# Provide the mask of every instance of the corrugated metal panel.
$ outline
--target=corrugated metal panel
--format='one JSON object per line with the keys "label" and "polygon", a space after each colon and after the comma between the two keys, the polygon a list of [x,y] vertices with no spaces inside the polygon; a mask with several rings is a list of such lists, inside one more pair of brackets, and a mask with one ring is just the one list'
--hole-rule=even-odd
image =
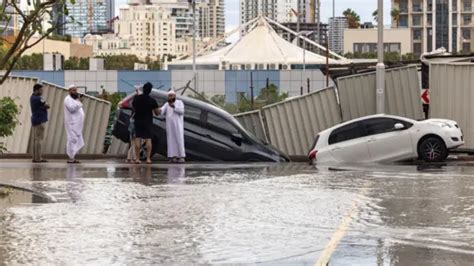
{"label": "corrugated metal panel", "polygon": [[[46,127],[44,146],[44,154],[62,154],[65,152],[66,140],[66,133],[64,125],[64,114],[63,105],[64,99],[68,94],[68,90],[49,83],[43,83],[44,99],[50,104],[51,108],[49,111],[49,121]],[[87,95],[84,100],[85,122],[83,133],[85,143],[85,147],[79,152],[82,154],[101,154],[103,151],[103,145],[108,124],[111,106],[110,103]]]}
{"label": "corrugated metal panel", "polygon": [[114,137],[112,137],[111,145],[110,146],[107,152],[107,154],[112,155],[127,155],[129,148],[129,143],[122,142],[122,141]]}
{"label": "corrugated metal panel", "polygon": [[28,146],[31,133],[31,119],[30,121],[31,114],[29,101],[32,91],[33,85],[38,82],[35,78],[15,77],[9,77],[0,88],[0,98],[7,97],[13,98],[19,107],[20,111],[18,118],[19,122],[16,127],[13,135],[0,141],[4,142],[8,153],[26,153],[28,149]]}
{"label": "corrugated metal panel", "polygon": [[[386,100],[386,114],[397,115],[417,119],[423,118],[422,106],[420,98],[420,85],[418,72],[416,66],[409,66],[405,67],[397,68],[387,70],[385,78]],[[337,81],[343,121],[345,121],[376,113],[376,75],[374,71],[372,73],[356,75],[340,78]]]}
{"label": "corrugated metal panel", "polygon": [[[14,135],[5,139],[7,150],[12,153],[27,153],[29,149],[29,145],[31,132],[31,123],[30,119],[31,115],[29,100],[33,85],[39,81],[34,78],[14,77],[10,77],[2,86],[0,90],[0,97],[10,96],[15,99],[21,110],[18,119],[20,123],[16,127]],[[49,120],[46,127],[45,138],[43,146],[43,153],[48,154],[60,154],[64,153],[66,142],[66,135],[64,126],[63,101],[68,94],[67,90],[52,84],[43,82],[44,88],[44,97],[51,107],[49,111]],[[92,97],[86,96],[84,103],[84,109],[86,114],[84,132],[85,146],[81,151],[82,154],[98,154],[102,153],[106,130],[108,123],[110,111],[110,103]]]}
{"label": "corrugated metal panel", "polygon": [[237,114],[234,117],[240,122],[243,127],[252,133],[258,138],[267,142],[268,140],[264,127],[262,116],[260,110],[259,110],[248,112]]}
{"label": "corrugated metal panel", "polygon": [[269,142],[281,150],[292,156],[303,156],[307,154],[316,135],[321,131],[337,124],[341,123],[341,118],[340,109],[337,100],[336,93],[334,88],[329,88],[287,100],[283,102],[268,106],[262,109],[263,116],[265,120]]}
{"label": "corrugated metal panel", "polygon": [[442,118],[451,119],[457,121],[465,134],[465,145],[461,148],[474,148],[474,120],[472,116],[474,112],[474,94],[473,90],[474,78],[474,64],[441,64],[432,63],[430,66],[430,116],[434,118]]}

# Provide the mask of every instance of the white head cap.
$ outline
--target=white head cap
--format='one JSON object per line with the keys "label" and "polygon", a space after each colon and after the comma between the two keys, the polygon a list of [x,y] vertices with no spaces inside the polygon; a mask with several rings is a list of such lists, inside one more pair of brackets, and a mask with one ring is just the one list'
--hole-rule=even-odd
{"label": "white head cap", "polygon": [[176,95],[176,92],[173,90],[169,90],[168,93],[168,95]]}
{"label": "white head cap", "polygon": [[76,85],[72,84],[67,88],[70,89],[76,88]]}

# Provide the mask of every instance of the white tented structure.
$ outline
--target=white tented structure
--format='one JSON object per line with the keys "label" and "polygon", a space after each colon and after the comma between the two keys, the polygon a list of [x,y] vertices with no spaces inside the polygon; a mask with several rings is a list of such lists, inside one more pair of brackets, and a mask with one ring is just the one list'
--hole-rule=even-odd
{"label": "white tented structure", "polygon": [[[297,33],[285,28],[280,24],[265,17],[259,17],[248,27],[248,31],[236,42],[218,50],[213,51],[206,53],[201,50],[196,58],[196,69],[233,70],[287,70],[294,69],[297,64],[299,69],[304,63],[307,67],[313,65],[323,65],[327,64],[326,57],[307,50],[305,51],[295,44],[289,42],[282,38],[272,27],[270,23],[276,24],[286,30],[296,35]],[[193,60],[191,55],[185,59],[167,63],[164,68],[171,70],[178,69],[192,69]],[[329,64],[333,65],[338,64],[348,64],[348,60],[330,51]],[[301,38],[325,51],[325,48],[301,35],[297,36]]]}

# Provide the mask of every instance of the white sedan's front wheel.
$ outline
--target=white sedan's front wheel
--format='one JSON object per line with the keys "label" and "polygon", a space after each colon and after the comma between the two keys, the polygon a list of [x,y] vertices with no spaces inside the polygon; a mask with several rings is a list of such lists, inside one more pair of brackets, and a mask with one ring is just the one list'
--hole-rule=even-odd
{"label": "white sedan's front wheel", "polygon": [[439,162],[444,161],[447,157],[449,152],[445,145],[444,141],[439,138],[435,137],[428,137],[421,142],[419,146],[418,153],[419,151],[419,158],[427,162]]}

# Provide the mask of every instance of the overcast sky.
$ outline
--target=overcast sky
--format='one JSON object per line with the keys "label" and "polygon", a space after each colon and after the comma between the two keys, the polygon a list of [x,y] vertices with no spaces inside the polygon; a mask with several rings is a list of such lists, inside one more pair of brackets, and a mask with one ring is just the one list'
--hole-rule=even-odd
{"label": "overcast sky", "polygon": [[[362,22],[373,22],[372,15],[373,11],[377,9],[377,0],[336,0],[336,16],[340,16],[345,9],[350,8],[354,9],[360,16]],[[239,23],[239,0],[225,0],[226,8],[226,31],[235,28]],[[328,18],[332,16],[332,0],[321,0],[321,10],[322,8],[321,16],[322,22],[327,23]],[[390,0],[384,0],[384,6],[385,24],[390,24],[390,20],[389,16],[390,10]],[[116,0],[116,15],[119,15],[118,10],[119,6],[126,4],[127,0]]]}

